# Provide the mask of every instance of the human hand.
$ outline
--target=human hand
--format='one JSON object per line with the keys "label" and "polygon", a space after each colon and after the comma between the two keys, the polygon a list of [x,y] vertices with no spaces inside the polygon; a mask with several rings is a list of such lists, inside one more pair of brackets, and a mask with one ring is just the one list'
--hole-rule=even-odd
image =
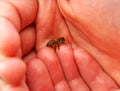
{"label": "human hand", "polygon": [[79,48],[75,49],[72,49],[69,44],[64,44],[60,46],[60,48],[55,51],[52,49],[47,47],[39,49],[38,56],[37,54],[38,59],[36,59],[29,61],[28,66],[27,76],[28,80],[28,85],[31,91],[118,91],[120,90],[119,88],[110,76],[96,63],[95,59],[90,56],[85,50]]}
{"label": "human hand", "polygon": [[[6,0],[4,1],[0,1],[0,40],[0,61],[1,59],[0,66],[0,91],[28,91],[28,88],[25,82],[26,65],[25,64],[22,60],[21,62],[23,56],[33,49],[35,41],[35,29],[33,24],[37,11],[37,1],[33,0],[29,1],[30,0],[19,0],[21,1],[13,0]],[[35,6],[33,7],[31,9],[31,6]]]}
{"label": "human hand", "polygon": [[[108,33],[113,42],[113,36],[117,35],[116,34],[116,30],[109,34],[107,30],[106,32],[103,25],[102,28],[103,30],[100,30],[93,27],[96,27],[100,25],[96,22],[98,18],[98,22],[99,21],[99,17],[96,12],[92,12],[94,16],[84,16],[84,14],[89,15],[87,12],[91,13],[91,11],[87,11],[85,6],[83,5],[87,2],[85,1],[74,1],[68,2],[67,0],[61,1],[63,0],[58,0],[58,5],[61,10],[59,13],[59,10],[55,3],[50,3],[42,2],[41,7],[43,6],[44,8],[42,9],[40,14],[44,14],[39,18],[41,21],[38,26],[39,29],[37,39],[38,39],[37,44],[38,58],[41,60],[35,60],[30,62],[28,66],[28,76],[30,76],[28,81],[29,85],[33,91],[35,90],[35,91],[40,89],[44,90],[51,89],[51,91],[58,89],[60,85],[62,90],[71,90],[71,88],[76,91],[76,88],[77,87],[79,87],[77,89],[84,89],[89,90],[86,86],[86,85],[83,81],[83,79],[87,82],[87,86],[91,88],[91,90],[95,91],[99,89],[100,91],[113,90],[119,90],[117,86],[115,83],[119,84],[119,77],[116,77],[116,75],[119,75],[119,61],[117,66],[116,62],[119,55],[117,51],[118,47],[115,50],[112,48],[115,45],[109,41],[101,41],[106,37],[107,39],[108,35]],[[74,52],[75,48],[82,48],[88,51],[91,55],[91,56],[85,52],[84,55],[86,55],[85,60],[86,58],[87,62],[83,61],[85,66],[79,64],[79,62],[75,68],[74,62],[74,57],[71,64],[73,64],[72,66],[70,65],[68,66],[64,58],[66,57],[61,57],[61,55],[65,53],[63,52],[69,51],[70,51],[70,49],[66,50],[64,50],[68,48],[66,46],[63,51],[59,53],[62,49],[61,48],[57,51],[57,55],[51,50],[45,47],[46,44],[49,40],[54,39],[63,36],[64,36],[67,42],[71,46],[72,46]],[[82,81],[76,80],[79,82],[76,84],[80,86],[78,86],[74,86],[69,83],[70,81],[69,76],[66,71],[66,70],[71,72],[69,72],[70,75],[73,71],[67,68],[74,67],[74,71],[78,66],[79,71],[76,71],[74,72],[79,75],[82,75]],[[102,83],[101,84],[98,80],[94,81],[92,86],[89,80],[93,81],[92,77],[94,78],[96,77],[102,81],[104,82]],[[81,55],[84,53],[80,51],[78,56],[80,61],[81,59]],[[94,19],[95,14],[97,18],[94,22],[93,24],[93,20],[89,21],[89,17],[90,19]],[[54,67],[53,68],[54,64],[56,64],[60,65],[58,69],[57,70],[56,66]],[[118,35],[114,41],[114,42],[119,43],[119,39],[117,39]],[[105,29],[107,25],[108,24],[104,20],[105,16],[102,22],[102,23],[106,23],[106,24]],[[48,12],[44,10],[47,7],[45,7],[44,6],[49,6],[49,9],[47,8]],[[89,71],[90,71],[90,73],[86,73],[88,72],[87,66],[91,68]],[[93,2],[90,2],[88,5],[88,10],[90,6]],[[111,45],[110,47],[106,47],[106,43],[107,43]],[[78,9],[84,12],[79,14]],[[62,12],[63,15],[65,19],[63,19],[60,12]],[[88,60],[92,64],[87,65],[87,64]],[[37,88],[38,84],[41,84],[41,87]],[[60,64],[56,62],[53,61],[60,61]],[[98,2],[96,2],[95,5],[97,7]],[[90,25],[94,28],[94,32],[92,29]],[[72,80],[77,78],[73,76]],[[63,84],[66,84],[65,87],[62,87]],[[114,55],[115,55],[118,56],[114,59]],[[43,79],[46,79],[44,83],[43,84]],[[95,33],[97,35],[93,36],[91,36]],[[68,56],[72,57],[70,53],[70,56],[68,52]],[[92,66],[97,63],[97,66]],[[100,70],[100,75],[98,74],[97,76],[97,72],[99,73]],[[33,71],[36,75],[33,76]],[[74,5],[75,9],[71,7]],[[55,12],[51,14],[50,11]],[[63,68],[62,72],[59,70]],[[91,74],[90,78],[87,76]],[[113,63],[113,58],[115,61],[114,62],[116,63]],[[63,81],[62,85],[61,86],[61,81]],[[80,9],[78,6],[81,5]],[[73,51],[72,55],[75,54]],[[102,8],[101,6],[101,12],[102,10],[103,6]],[[93,8],[93,11],[95,9],[97,8]],[[114,27],[110,25],[113,29]],[[90,58],[92,60],[89,60],[89,56]],[[115,82],[112,80],[114,78]],[[37,83],[33,85],[32,83]],[[45,85],[45,83],[50,83]],[[113,55],[112,57],[109,55]],[[40,66],[41,64],[41,68],[39,68]],[[61,78],[57,78],[59,77],[63,77]],[[33,80],[30,78],[34,78]],[[80,83],[82,83],[82,87],[81,85]],[[104,34],[102,34],[103,32],[104,31]],[[113,34],[114,32],[114,35],[110,35]],[[96,60],[92,59],[95,58]],[[114,67],[114,69],[111,68]],[[65,76],[62,75],[65,74]],[[112,15],[107,15],[110,16]],[[67,60],[70,58],[66,59]],[[65,70],[64,68],[65,65]],[[78,73],[80,70],[79,74]],[[44,74],[41,73],[43,72]],[[42,77],[44,78],[39,78]],[[59,72],[59,76],[58,75]]]}
{"label": "human hand", "polygon": [[[81,20],[81,16],[77,17],[77,19],[72,16],[70,12],[66,13],[69,16],[66,16],[64,12],[61,10],[65,18],[65,21],[61,15],[61,11],[60,13],[58,7],[58,5],[61,6],[60,1],[57,6],[57,4],[56,1],[47,1],[47,3],[44,1],[40,0],[38,5],[42,7],[39,7],[37,17],[35,18],[37,10],[37,2],[35,1],[23,1],[29,3],[26,12],[23,11],[27,4],[23,3],[21,5],[19,0],[19,5],[18,4],[14,4],[17,10],[20,10],[19,14],[21,17],[21,22],[23,23],[18,22],[20,18],[15,18],[16,20],[15,22],[14,19],[12,19],[15,17],[14,14],[10,15],[11,14],[7,14],[8,19],[11,19],[14,25],[14,27],[17,26],[17,28],[15,29],[13,28],[13,34],[11,31],[9,35],[12,36],[12,39],[16,39],[12,45],[8,47],[2,44],[2,45],[6,47],[1,49],[11,49],[14,47],[16,50],[9,52],[8,52],[4,50],[2,52],[2,56],[8,57],[9,56],[16,57],[16,55],[20,57],[21,52],[17,52],[21,48],[23,57],[25,55],[33,48],[33,45],[36,41],[36,48],[37,52],[46,45],[47,41],[49,41],[52,37],[53,39],[60,36],[64,36],[65,38],[72,48],[76,48],[80,47],[84,49],[85,46],[86,48],[92,55],[94,57],[98,60],[96,60],[97,62],[100,57],[99,57],[93,54],[97,54],[98,54],[99,52],[96,53],[95,47],[99,49],[100,48],[95,46],[97,45],[90,47],[92,46],[87,46],[89,42],[86,40],[82,41],[83,39],[82,35],[80,33],[80,37],[77,36],[77,32],[81,30],[78,26],[80,24],[86,24],[86,21],[81,23],[74,20],[76,20],[80,21],[78,18],[80,17]],[[15,31],[18,30],[24,30],[22,29],[24,28],[25,30],[28,29],[27,31],[26,32],[23,31],[23,36],[21,36],[22,46],[23,46],[22,49],[20,46],[20,39],[19,41],[20,36],[16,33],[14,34]],[[29,42],[31,43],[27,43],[27,45],[29,44],[30,48],[26,47],[26,43],[25,45],[23,44],[27,42],[25,41],[24,43],[24,41],[26,37],[30,39],[30,38],[33,40]],[[107,72],[111,72],[109,70],[111,66],[104,67],[106,66],[103,65],[104,63],[102,60],[103,64],[99,64],[105,69],[108,69]],[[20,72],[23,72],[23,73],[21,73],[20,78],[23,77],[24,72],[26,71],[22,71],[26,69],[25,68],[21,67]],[[37,22],[35,23],[36,28],[32,27],[34,26],[29,27],[27,26],[33,22],[33,21]],[[6,80],[3,74],[3,78],[5,79],[6,83],[5,84],[3,87],[5,86],[8,81],[9,80],[10,80],[10,84],[11,82],[10,78]],[[116,81],[119,85],[118,77],[114,77],[114,75],[111,76],[116,80]],[[106,58],[103,54],[105,52],[99,54],[101,54],[102,56],[102,58]],[[35,41],[35,37],[34,28],[36,31],[36,39]],[[29,30],[30,35],[31,34],[32,34],[31,36],[27,37],[28,35],[28,31]],[[17,3],[18,1],[8,1],[10,2]],[[111,82],[114,84],[114,82],[110,79],[107,80]],[[4,43],[9,43],[9,40],[8,40]],[[114,53],[114,56],[116,52],[111,52],[110,50],[110,53]],[[74,22],[75,26],[71,25],[72,22],[73,24]],[[20,65],[23,63],[16,63]],[[88,35],[91,37],[90,32]],[[102,42],[102,45],[103,44],[107,42]],[[98,41],[98,38],[96,38],[96,41]],[[31,6],[36,6],[31,8]],[[76,32],[71,32],[74,30]],[[95,43],[97,44],[101,44],[101,43]],[[30,33],[31,30],[33,32],[31,33]],[[5,71],[8,72],[8,69]],[[73,37],[76,35],[77,37]],[[92,38],[94,39],[94,35]],[[20,80],[17,82],[21,82]],[[24,85],[20,85],[18,86],[22,86]],[[24,87],[20,87],[21,89]],[[63,5],[66,4],[65,2]],[[62,5],[60,8],[63,7]],[[35,75],[34,73],[33,78]],[[108,75],[107,76],[109,78],[110,78]],[[86,86],[85,84],[83,87]],[[116,85],[112,85],[115,86],[116,88]],[[77,2],[78,6],[80,3],[78,4]],[[89,27],[87,26],[86,26],[87,28]],[[110,76],[112,75],[110,74],[109,74]],[[62,8],[65,9],[67,8]],[[4,29],[7,30],[9,29]],[[5,36],[6,32],[4,35]],[[117,46],[117,48],[116,51],[118,48]],[[109,63],[108,60],[107,62]],[[16,80],[15,78],[14,81]],[[82,15],[81,13],[80,15]],[[11,18],[12,16],[13,18]],[[16,22],[17,20],[17,24]],[[27,28],[25,28],[26,26]],[[85,28],[84,30],[86,30]],[[100,35],[102,35],[101,33]],[[96,42],[92,42],[94,43]],[[91,49],[89,50],[87,49]],[[108,51],[107,53],[109,53]],[[12,62],[10,63],[12,64]],[[10,65],[12,66],[14,65]],[[112,72],[114,72],[113,70]],[[49,83],[48,85],[50,85]],[[17,91],[16,89],[15,91]],[[24,91],[23,89],[22,91]],[[16,13],[15,14],[16,16]],[[17,14],[18,16],[18,13]],[[74,21],[71,21],[72,20]],[[89,25],[89,22],[88,23]],[[5,25],[6,27],[6,24]],[[14,36],[15,35],[15,38]],[[11,40],[11,37],[10,38]],[[90,43],[91,45],[91,42]],[[24,47],[26,48],[23,48]],[[100,60],[101,62],[101,59]],[[116,61],[115,62],[116,64]],[[12,74],[12,71],[11,72]]]}

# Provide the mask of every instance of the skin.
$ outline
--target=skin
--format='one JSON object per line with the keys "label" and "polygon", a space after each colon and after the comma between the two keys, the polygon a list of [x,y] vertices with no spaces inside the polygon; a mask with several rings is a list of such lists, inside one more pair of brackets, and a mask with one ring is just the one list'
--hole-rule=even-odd
{"label": "skin", "polygon": [[[18,1],[14,0],[6,0],[0,2],[0,31],[0,68],[0,91],[62,91],[120,91],[120,75],[119,71],[120,69],[119,65],[120,55],[119,53],[120,49],[120,42],[119,38],[120,34],[119,30],[120,28],[119,24],[120,22],[119,18],[120,0],[91,0],[48,0],[22,0]],[[46,43],[50,40],[63,36],[66,40],[66,44],[60,45],[60,48],[55,51],[52,48],[46,47]],[[26,73],[26,79],[24,78]]]}

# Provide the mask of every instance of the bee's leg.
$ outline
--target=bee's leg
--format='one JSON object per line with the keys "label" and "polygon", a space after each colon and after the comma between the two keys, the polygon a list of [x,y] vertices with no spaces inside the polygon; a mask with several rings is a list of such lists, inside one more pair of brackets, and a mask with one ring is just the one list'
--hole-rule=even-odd
{"label": "bee's leg", "polygon": [[58,49],[60,49],[60,44],[58,44]]}
{"label": "bee's leg", "polygon": [[60,48],[59,46],[60,46],[59,42],[57,45],[56,43],[56,49],[57,47],[59,51]]}
{"label": "bee's leg", "polygon": [[60,49],[60,45],[64,44],[65,43],[61,42],[57,44],[58,48],[59,49]]}
{"label": "bee's leg", "polygon": [[53,48],[56,52],[56,45],[54,45]]}
{"label": "bee's leg", "polygon": [[65,42],[61,42],[62,45],[67,45],[67,43]]}

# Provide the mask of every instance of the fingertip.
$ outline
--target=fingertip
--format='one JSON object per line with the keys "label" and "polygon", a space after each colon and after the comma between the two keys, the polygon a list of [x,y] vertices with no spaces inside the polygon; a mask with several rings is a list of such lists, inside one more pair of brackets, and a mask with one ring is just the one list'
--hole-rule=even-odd
{"label": "fingertip", "polygon": [[54,85],[55,85],[62,81],[63,79],[64,81],[64,76],[62,71],[61,66],[59,62],[59,59],[54,49],[48,47],[44,47],[46,48],[41,48],[43,49],[39,50],[39,53],[38,58],[41,59],[41,60],[45,65],[49,72],[51,79],[52,80]]}
{"label": "fingertip", "polygon": [[29,90],[25,82],[20,83],[22,84],[16,85],[7,84],[2,87],[2,91],[29,91]]}
{"label": "fingertip", "polygon": [[97,90],[99,89],[101,91],[105,90],[105,91],[109,89],[110,91],[110,87],[112,89],[117,87],[117,86],[114,82],[109,76],[109,75],[105,73],[103,69],[101,67],[91,55],[85,51],[86,50],[80,49],[79,48],[74,51],[75,56],[75,60],[78,67],[81,75],[82,77],[86,82],[91,89],[96,91]]}
{"label": "fingertip", "polygon": [[76,60],[86,61],[87,62],[91,60],[92,59],[92,55],[91,57],[90,55],[86,50],[79,48],[78,48],[74,50],[74,55]]}
{"label": "fingertip", "polygon": [[21,83],[22,80],[24,80],[24,78],[26,70],[26,66],[20,59],[14,58],[10,58],[8,59],[4,59],[3,62],[0,63],[0,77],[6,82],[11,84],[16,85],[20,83]]}
{"label": "fingertip", "polygon": [[86,51],[82,49],[79,48],[75,50],[74,53],[76,63],[79,69],[82,76],[88,83],[94,80],[96,76],[100,73],[101,73],[101,71],[100,67],[97,63],[96,61],[95,63],[95,59]]}
{"label": "fingertip", "polygon": [[71,45],[67,43],[62,43],[64,44],[60,44],[60,45],[56,47],[56,51],[57,53],[68,52],[68,53],[73,50],[72,49]]}
{"label": "fingertip", "polygon": [[1,55],[12,56],[16,56],[17,52],[19,51],[20,45],[20,39],[17,31],[15,27],[7,20],[3,18],[0,18],[0,27],[1,25],[0,30],[0,53]]}
{"label": "fingertip", "polygon": [[[44,72],[45,68],[45,66],[41,60],[39,59],[33,59],[31,60],[27,63],[27,72],[28,82],[30,80],[35,81],[33,79],[38,79],[35,77],[34,76],[39,76],[35,74],[39,74],[39,72]],[[34,78],[32,79],[28,79],[30,78],[28,77],[32,77]],[[35,75],[33,75],[33,74],[34,74]]]}
{"label": "fingertip", "polygon": [[[84,65],[85,67],[85,64],[87,69],[87,64],[88,66],[91,62],[92,64],[93,57],[92,59],[92,55],[91,57],[88,52],[83,49],[79,48],[78,48],[74,50],[74,55],[76,62],[78,66],[82,67]],[[82,66],[80,66],[81,64]]]}
{"label": "fingertip", "polygon": [[[32,26],[30,26],[26,28],[20,32],[21,44],[22,55],[24,56],[25,55],[31,51],[35,45],[35,31],[34,26],[30,25]],[[28,45],[29,45],[29,46],[28,47]]]}
{"label": "fingertip", "polygon": [[55,50],[52,48],[48,47],[44,47],[44,48],[39,49],[37,55],[37,57],[41,59],[42,58],[46,58],[50,60],[50,59],[54,59],[56,57]]}
{"label": "fingertip", "polygon": [[50,79],[48,71],[46,67],[43,62],[39,59],[32,59],[34,60],[29,61],[27,65],[28,69],[27,70],[27,82],[28,86],[31,91],[43,91],[44,90],[45,91],[50,90],[48,91],[53,91],[53,88],[51,79]]}
{"label": "fingertip", "polygon": [[[61,65],[64,72],[67,80],[68,80],[68,82],[78,77],[79,77],[79,72],[78,72],[76,64],[74,60],[74,56],[72,47],[68,44],[66,45],[61,45],[59,50],[57,52],[58,56],[60,60]],[[74,74],[71,74],[72,73]]]}

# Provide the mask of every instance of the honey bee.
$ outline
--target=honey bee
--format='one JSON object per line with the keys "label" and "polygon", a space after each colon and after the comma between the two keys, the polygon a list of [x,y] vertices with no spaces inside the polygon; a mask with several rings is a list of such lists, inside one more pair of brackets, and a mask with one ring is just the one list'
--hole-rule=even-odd
{"label": "honey bee", "polygon": [[65,43],[65,38],[64,37],[60,37],[54,40],[50,40],[47,44],[46,46],[48,47],[52,47],[52,48],[56,49],[57,46],[59,48],[60,45],[64,43]]}

